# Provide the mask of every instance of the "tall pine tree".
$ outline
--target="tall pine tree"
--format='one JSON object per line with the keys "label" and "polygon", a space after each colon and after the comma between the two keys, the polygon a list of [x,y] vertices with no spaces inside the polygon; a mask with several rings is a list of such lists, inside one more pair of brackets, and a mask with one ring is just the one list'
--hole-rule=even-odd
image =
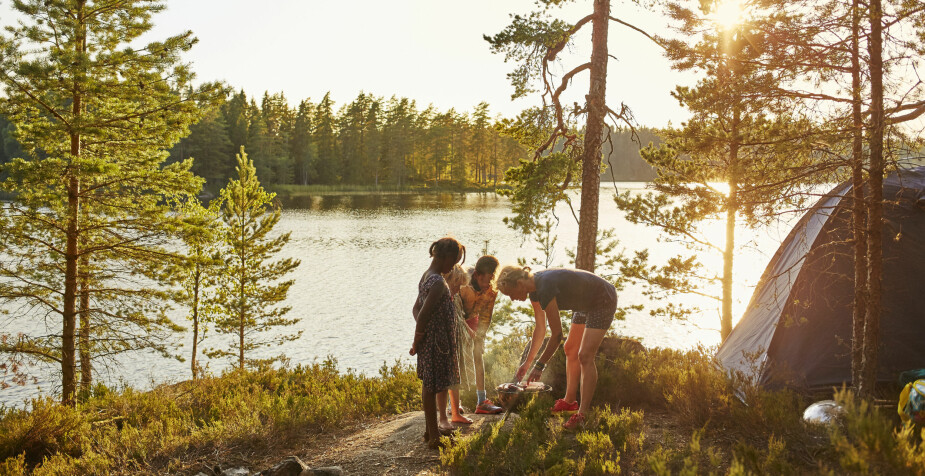
{"label": "tall pine tree", "polygon": [[[239,369],[274,360],[270,358],[259,359],[252,356],[253,351],[265,347],[277,346],[296,339],[301,335],[301,331],[292,334],[276,333],[276,328],[294,325],[301,320],[285,318],[291,307],[281,305],[294,281],[281,279],[300,265],[300,261],[292,259],[270,260],[289,242],[290,232],[272,238],[271,233],[281,217],[281,209],[273,204],[275,195],[264,190],[257,177],[255,168],[242,148],[238,156],[237,179],[231,180],[221,193],[221,219],[223,223],[221,253],[224,263],[218,276],[214,303],[216,310],[215,330],[219,333],[233,336],[228,347],[214,347],[206,352],[211,357],[230,357]],[[265,335],[274,330],[274,336]]]}
{"label": "tall pine tree", "polygon": [[145,45],[135,45],[138,38],[152,28],[151,17],[164,8],[162,3],[148,0],[129,0],[117,3],[91,0],[25,0],[12,3],[25,20],[0,41],[0,83],[7,93],[0,109],[16,126],[16,136],[29,156],[10,163],[3,189],[17,195],[17,201],[4,211],[9,219],[7,252],[15,258],[4,262],[2,298],[24,304],[19,309],[34,310],[21,316],[49,326],[35,334],[25,335],[1,349],[6,352],[20,352],[60,365],[63,402],[73,402],[76,390],[76,335],[82,263],[94,263],[87,271],[102,270],[86,281],[90,287],[86,311],[94,322],[96,352],[100,357],[138,348],[151,348],[167,353],[165,338],[177,327],[166,317],[166,295],[150,284],[164,255],[169,255],[169,234],[183,225],[165,205],[165,197],[196,194],[201,184],[190,172],[189,160],[162,167],[167,155],[165,150],[187,133],[189,125],[199,117],[199,105],[219,96],[218,88],[208,85],[196,90],[188,88],[193,75],[180,60],[180,55],[196,42],[190,32]]}

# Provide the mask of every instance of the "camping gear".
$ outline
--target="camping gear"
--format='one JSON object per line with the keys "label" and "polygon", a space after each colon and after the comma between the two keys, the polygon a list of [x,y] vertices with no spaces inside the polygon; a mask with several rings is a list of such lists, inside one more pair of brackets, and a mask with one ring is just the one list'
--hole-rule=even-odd
{"label": "camping gear", "polygon": [[528,397],[534,395],[545,394],[552,391],[552,387],[540,382],[531,382],[530,384],[518,383],[505,383],[500,385],[496,388],[498,395],[498,401],[505,410],[502,421],[505,422],[509,414],[521,405],[525,400],[524,396]]}
{"label": "camping gear", "polygon": [[809,423],[824,424],[834,422],[844,411],[842,407],[832,400],[824,400],[813,403],[806,408],[803,414],[803,420]]}
{"label": "camping gear", "polygon": [[[764,386],[784,384],[808,390],[826,389],[852,383],[851,354],[854,281],[851,202],[852,188],[850,183],[843,183],[824,196],[803,216],[780,246],[767,267],[742,318],[717,352],[716,358],[726,370],[738,372]],[[903,370],[925,368],[925,220],[925,166],[891,173],[884,181],[882,306],[878,382],[894,382]]]}
{"label": "camping gear", "polygon": [[907,384],[900,394],[898,406],[898,412],[902,421],[905,426],[911,426],[915,424],[925,424],[925,379],[921,379]]}

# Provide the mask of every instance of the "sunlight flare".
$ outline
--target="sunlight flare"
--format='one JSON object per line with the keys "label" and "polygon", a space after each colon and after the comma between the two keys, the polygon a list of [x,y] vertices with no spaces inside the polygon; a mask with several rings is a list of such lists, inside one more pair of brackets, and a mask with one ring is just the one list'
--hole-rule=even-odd
{"label": "sunlight flare", "polygon": [[729,29],[738,25],[742,22],[744,15],[744,9],[742,4],[742,0],[720,0],[715,5],[714,10],[709,17],[719,26],[724,29]]}

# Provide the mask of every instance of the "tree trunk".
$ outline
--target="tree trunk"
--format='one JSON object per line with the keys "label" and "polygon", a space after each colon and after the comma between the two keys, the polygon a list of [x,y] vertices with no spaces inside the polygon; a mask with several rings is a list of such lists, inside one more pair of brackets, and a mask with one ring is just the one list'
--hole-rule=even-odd
{"label": "tree trunk", "polygon": [[89,260],[85,255],[79,259],[80,291],[80,304],[79,311],[80,321],[78,341],[80,365],[81,381],[80,386],[81,392],[88,393],[92,385],[92,370],[90,344],[90,319]]}
{"label": "tree trunk", "polygon": [[851,163],[852,173],[852,199],[854,254],[854,289],[852,343],[852,383],[855,389],[860,385],[863,359],[865,316],[867,311],[867,262],[866,213],[864,200],[863,153],[863,127],[860,68],[859,34],[860,10],[859,0],[854,0],[852,7],[852,110],[853,138]]}
{"label": "tree trunk", "polygon": [[[239,368],[243,371],[245,362],[245,337],[246,323],[245,319],[246,315],[245,310],[246,296],[245,287],[247,270],[246,269],[247,262],[246,257],[248,246],[246,239],[247,225],[246,216],[249,204],[244,197],[241,205],[240,228],[240,243],[241,249],[238,250],[240,263],[239,290]],[[245,189],[245,184],[241,183],[242,189]],[[246,193],[242,193],[242,198],[245,194]]]}
{"label": "tree trunk", "polygon": [[200,265],[197,263],[194,278],[194,283],[192,307],[193,315],[192,314],[193,326],[193,337],[191,357],[191,366],[192,376],[194,380],[198,378],[197,356],[198,354],[199,328],[199,300],[201,276]]}
{"label": "tree trunk", "polygon": [[576,261],[576,268],[594,272],[595,266],[600,186],[601,145],[603,141],[604,125],[606,114],[606,81],[608,58],[607,42],[609,21],[610,0],[595,0],[592,34],[592,50],[590,74],[590,88],[588,98],[588,114],[582,156],[582,184],[579,227]]}
{"label": "tree trunk", "polygon": [[[78,282],[78,261],[79,257],[78,246],[79,238],[80,186],[79,170],[71,166],[67,172],[66,184],[68,207],[66,226],[65,261],[65,273],[62,318],[63,322],[61,348],[62,384],[62,404],[75,405],[76,383],[75,336],[76,326],[76,302]],[[84,1],[78,1],[76,8],[76,24],[75,53],[80,54],[86,52],[86,25],[84,21]],[[79,79],[75,79],[72,107],[73,117],[79,118],[83,109]],[[70,150],[73,160],[78,160],[81,154],[81,139],[78,132],[72,131],[70,135]]]}
{"label": "tree trunk", "polygon": [[723,255],[722,300],[721,331],[721,341],[726,341],[732,330],[732,308],[733,292],[732,287],[733,281],[736,217],[738,209],[738,176],[737,172],[739,144],[738,132],[740,120],[738,108],[733,112],[732,135],[732,141],[730,145],[729,158],[728,194],[726,202],[726,240]]}
{"label": "tree trunk", "polygon": [[880,0],[871,0],[869,16],[871,27],[869,42],[870,72],[871,83],[870,162],[869,180],[870,186],[870,201],[868,205],[868,281],[867,312],[865,321],[862,382],[858,391],[863,398],[872,398],[877,379],[878,359],[880,340],[881,293],[882,263],[882,223],[884,155],[883,145],[884,133],[882,37],[882,8]]}
{"label": "tree trunk", "polygon": [[[76,327],[76,303],[78,272],[78,232],[77,221],[79,206],[79,193],[80,183],[77,177],[72,176],[68,181],[68,213],[66,239],[65,264],[65,285],[63,302],[62,357],[62,403],[66,405],[74,405],[74,399],[76,391],[75,335]],[[75,149],[79,152],[79,140],[78,136],[72,136],[72,154]]]}

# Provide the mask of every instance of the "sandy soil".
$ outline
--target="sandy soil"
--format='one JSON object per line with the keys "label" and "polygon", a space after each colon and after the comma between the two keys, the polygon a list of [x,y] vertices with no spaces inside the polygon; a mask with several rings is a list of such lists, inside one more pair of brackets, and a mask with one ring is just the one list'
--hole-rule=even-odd
{"label": "sandy soil", "polygon": [[[424,423],[424,412],[418,411],[395,416],[378,422],[361,425],[352,432],[333,437],[324,448],[318,447],[313,457],[304,460],[310,467],[329,466],[341,466],[346,474],[371,475],[387,474],[392,475],[416,475],[439,474],[438,451],[427,448],[423,441]],[[501,419],[501,415],[481,415],[469,414],[465,415],[474,421],[472,425],[457,425],[460,434],[467,434],[478,431],[491,423]],[[517,416],[513,413],[508,420],[513,421]]]}

